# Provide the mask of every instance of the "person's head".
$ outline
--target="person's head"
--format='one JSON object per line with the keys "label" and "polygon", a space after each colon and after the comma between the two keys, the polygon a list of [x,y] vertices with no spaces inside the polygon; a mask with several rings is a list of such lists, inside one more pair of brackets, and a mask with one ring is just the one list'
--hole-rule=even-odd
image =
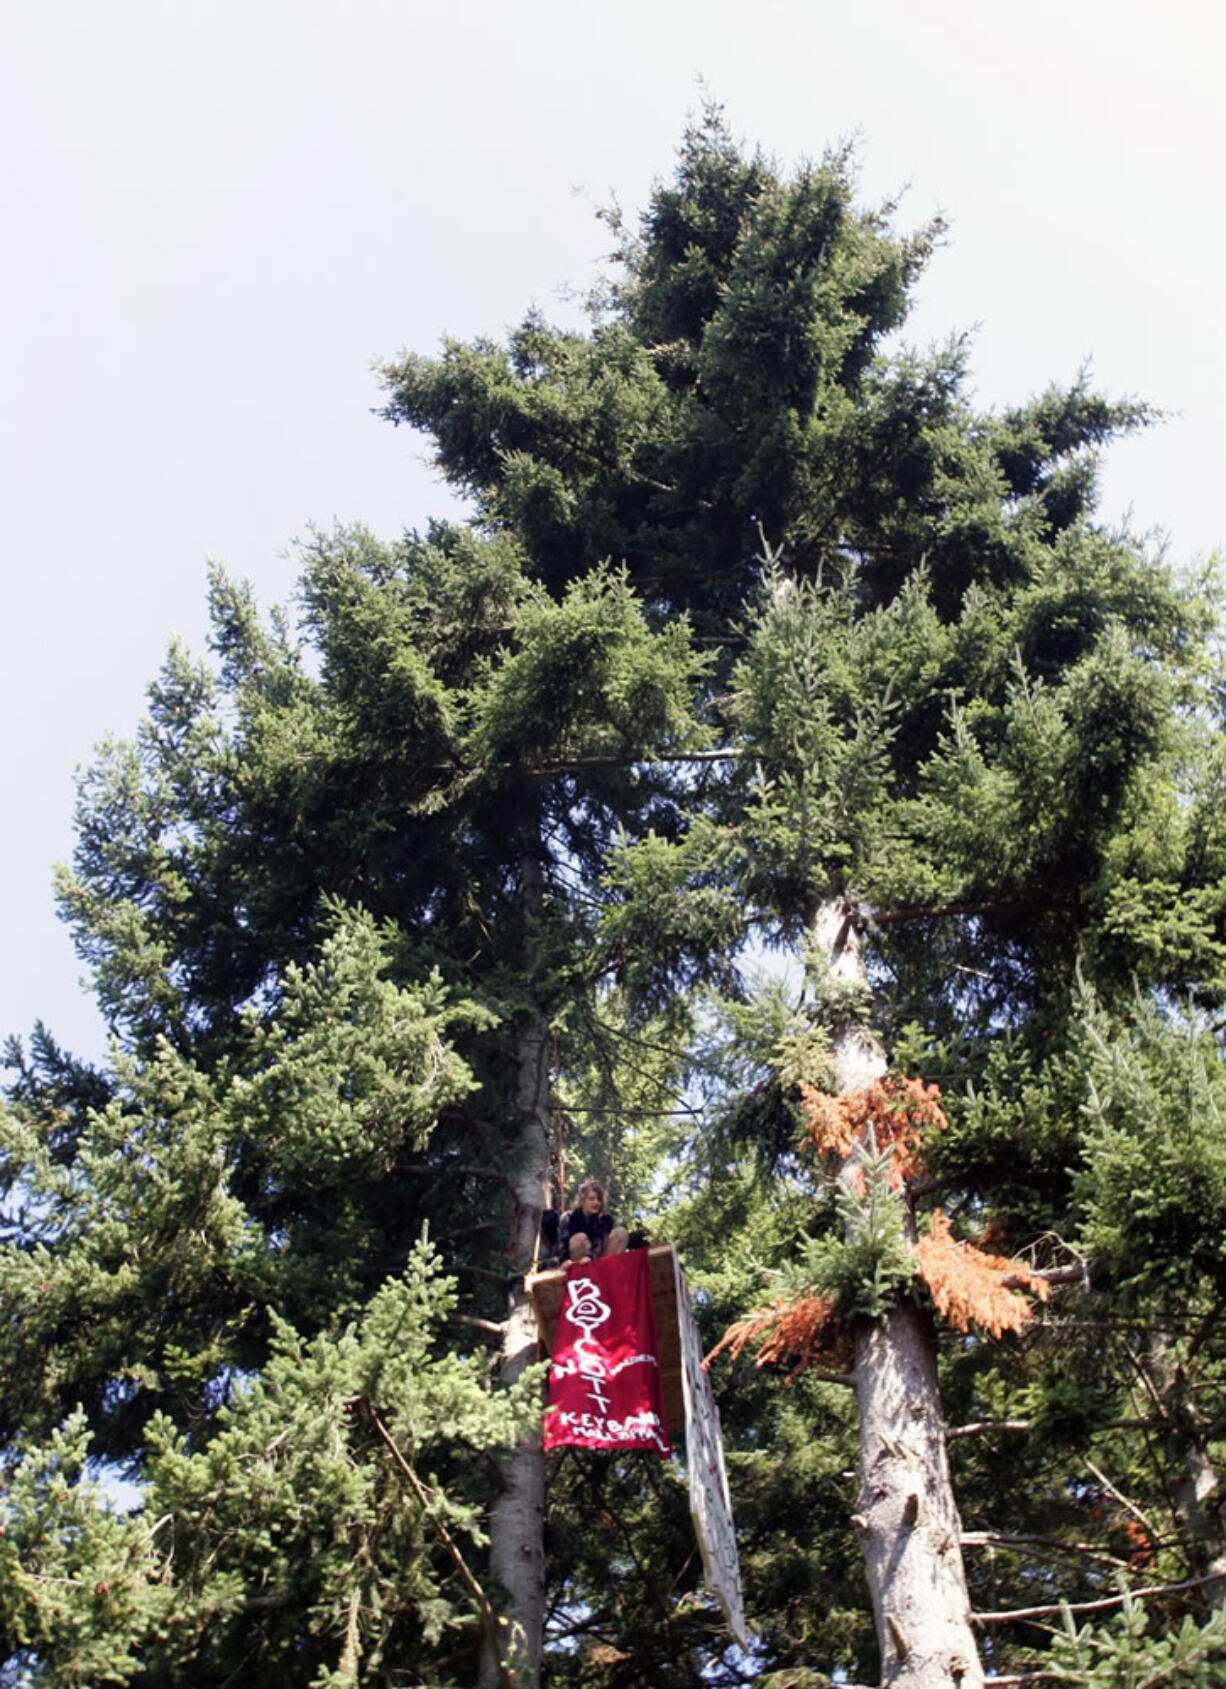
{"label": "person's head", "polygon": [[591,1216],[600,1214],[604,1207],[604,1189],[595,1179],[590,1178],[583,1181],[579,1187],[577,1195],[577,1206],[582,1213]]}

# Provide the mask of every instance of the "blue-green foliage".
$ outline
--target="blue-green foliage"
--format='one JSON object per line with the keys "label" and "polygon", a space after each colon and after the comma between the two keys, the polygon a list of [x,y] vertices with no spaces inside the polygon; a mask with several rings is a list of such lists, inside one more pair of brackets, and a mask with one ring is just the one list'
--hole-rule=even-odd
{"label": "blue-green foliage", "polygon": [[878,1154],[858,1145],[852,1159],[857,1177],[839,1181],[834,1190],[835,1225],[818,1236],[802,1235],[795,1257],[782,1272],[783,1287],[793,1295],[819,1295],[829,1299],[842,1320],[884,1318],[915,1277],[915,1257],[905,1238],[905,1205],[901,1188],[891,1188],[890,1173],[893,1152],[889,1146]]}
{"label": "blue-green foliage", "polygon": [[[102,1452],[125,1458],[151,1406],[192,1400],[220,1369],[249,1364],[270,1311],[320,1321],[361,1305],[368,1274],[384,1248],[357,1208],[363,1188],[421,1143],[440,1109],[467,1094],[472,1078],[448,1041],[452,1032],[482,1018],[474,1006],[451,1002],[439,981],[399,988],[386,979],[388,940],[367,914],[338,908],[315,963],[287,967],[272,1015],[248,1010],[228,1057],[210,1070],[160,1036],[143,1055],[115,1049],[106,1101],[88,1110],[67,1157],[55,1137],[55,1113],[19,1108],[0,1113],[0,1142],[13,1188],[0,1254],[8,1319],[3,1340],[10,1427],[48,1430],[80,1400],[89,1403]],[[157,1310],[149,1323],[132,1323],[139,1308]]]}
{"label": "blue-green foliage", "polygon": [[1200,1625],[1189,1615],[1169,1635],[1154,1635],[1145,1603],[1125,1595],[1118,1618],[1113,1622],[1078,1626],[1071,1612],[1063,1610],[1063,1629],[1056,1632],[1048,1667],[1055,1680],[1080,1685],[1087,1689],[1148,1689],[1159,1684],[1177,1689],[1217,1689],[1226,1668],[1226,1612],[1219,1610]]}
{"label": "blue-green foliage", "polygon": [[1200,1022],[1168,1013],[1140,996],[1127,1017],[1109,1017],[1088,990],[1083,998],[1079,1055],[1085,1080],[1083,1166],[1075,1185],[1080,1241],[1090,1260],[1117,1291],[1123,1307],[1156,1308],[1191,1302],[1205,1290],[1218,1297],[1226,1291],[1226,1074],[1214,1034]]}
{"label": "blue-green foliage", "polygon": [[0,1623],[17,1656],[36,1663],[37,1680],[55,1686],[162,1681],[207,1684],[237,1669],[262,1683],[307,1682],[330,1689],[382,1678],[386,1661],[403,1659],[474,1622],[472,1598],[457,1582],[445,1536],[470,1558],[482,1543],[481,1451],[503,1446],[539,1418],[539,1377],[534,1368],[511,1393],[491,1391],[485,1359],[438,1350],[439,1328],[455,1304],[455,1283],[442,1275],[432,1247],[415,1248],[403,1275],[380,1288],[359,1319],[308,1339],[276,1318],[270,1357],[257,1375],[232,1379],[210,1435],[193,1438],[160,1412],[148,1424],[141,1504],[128,1514],[116,1511],[103,1486],[88,1476],[89,1431],[79,1409],[42,1449],[17,1446],[2,1509]]}

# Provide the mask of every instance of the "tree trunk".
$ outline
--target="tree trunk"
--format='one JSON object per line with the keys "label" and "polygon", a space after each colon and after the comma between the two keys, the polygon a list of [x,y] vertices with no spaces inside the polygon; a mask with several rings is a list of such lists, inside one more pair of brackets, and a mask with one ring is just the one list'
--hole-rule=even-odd
{"label": "tree trunk", "polygon": [[969,1618],[969,1602],[960,1547],[960,1525],[949,1472],[937,1385],[934,1331],[930,1313],[904,1301],[883,1321],[865,1322],[856,1334],[854,1373],[860,1416],[859,1497],[854,1521],[861,1537],[882,1659],[882,1689],[971,1689],[984,1681]]}
{"label": "tree trunk", "polygon": [[[539,1428],[500,1458],[501,1488],[490,1515],[490,1576],[506,1598],[498,1628],[503,1642],[498,1658],[483,1644],[478,1681],[480,1689],[537,1689],[540,1679],[544,1609],[544,1452]],[[500,1372],[504,1384],[512,1385],[537,1357],[537,1328],[533,1307],[524,1287],[524,1275],[533,1268],[547,1174],[549,1102],[548,1027],[536,1019],[520,1028],[516,1041],[518,1138],[508,1176],[512,1194],[513,1226],[507,1315],[503,1330]],[[521,864],[521,894],[529,929],[543,906],[539,847],[525,850]]]}
{"label": "tree trunk", "polygon": [[1147,1334],[1144,1352],[1149,1387],[1165,1421],[1164,1443],[1171,1470],[1171,1502],[1188,1544],[1190,1575],[1218,1580],[1207,1585],[1203,1595],[1216,1606],[1226,1605],[1226,1532],[1223,1525],[1223,1498],[1219,1471],[1209,1455],[1210,1428],[1197,1408],[1185,1360],[1178,1354],[1178,1341],[1168,1319],[1157,1319]]}
{"label": "tree trunk", "polygon": [[[854,1521],[861,1538],[882,1661],[882,1689],[980,1689],[984,1677],[970,1623],[970,1607],[960,1546],[960,1523],[952,1490],[937,1379],[935,1330],[930,1312],[902,1301],[885,1320],[863,1322],[856,1333],[854,1373],[860,1418],[859,1495]],[[829,964],[825,995],[833,1010],[833,1056],[840,1092],[858,1089],[886,1071],[884,1052],[866,1022],[869,993],[854,905],[831,897],[814,914],[813,933]]]}

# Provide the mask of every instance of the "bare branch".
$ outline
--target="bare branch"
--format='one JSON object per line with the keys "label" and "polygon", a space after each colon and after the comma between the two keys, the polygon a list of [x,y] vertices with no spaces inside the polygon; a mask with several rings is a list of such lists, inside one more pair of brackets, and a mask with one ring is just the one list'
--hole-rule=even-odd
{"label": "bare branch", "polygon": [[[951,1428],[946,1431],[946,1442],[998,1431],[1005,1432],[1026,1433],[1034,1429],[1035,1421],[1019,1420],[985,1420]],[[1092,1427],[1094,1433],[1110,1430],[1140,1430],[1156,1428],[1160,1422],[1153,1418],[1127,1418],[1102,1422]]]}
{"label": "bare branch", "polygon": [[917,1199],[928,1195],[940,1193],[954,1184],[954,1180],[931,1178],[923,1181],[919,1181],[907,1184],[906,1189],[908,1197],[912,1199]]}
{"label": "bare branch", "polygon": [[[1143,1389],[1150,1399],[1157,1413],[1161,1415],[1165,1414],[1166,1406],[1163,1396],[1153,1379],[1149,1371],[1135,1351],[1131,1342],[1125,1342],[1124,1349],[1137,1375]],[[1152,1335],[1152,1328],[1146,1335]]]}
{"label": "bare branch", "polygon": [[1053,900],[1034,899],[1023,901],[1005,901],[918,906],[872,911],[868,916],[870,927],[935,918],[1000,914],[1026,914],[1052,911],[1062,906]]}
{"label": "bare branch", "polygon": [[1032,1546],[1045,1552],[1066,1552],[1079,1555],[1111,1565],[1123,1570],[1132,1570],[1130,1561],[1107,1551],[1098,1544],[1033,1535],[1002,1533],[987,1531],[971,1531],[961,1533],[960,1542],[963,1547],[983,1546],[988,1547],[1024,1548]]}
{"label": "bare branch", "polygon": [[542,763],[532,768],[521,769],[510,764],[504,765],[502,772],[541,776],[604,767],[631,767],[639,765],[662,766],[677,764],[701,764],[719,761],[737,760],[742,754],[739,748],[726,747],[686,753],[677,752],[660,755],[616,753],[588,756]]}
{"label": "bare branch", "polygon": [[1136,1518],[1144,1527],[1153,1542],[1160,1540],[1162,1533],[1144,1511],[1133,1501],[1121,1492],[1092,1461],[1087,1459],[1086,1463],[1089,1470],[1115,1500]]}
{"label": "bare branch", "polygon": [[493,1221],[477,1221],[463,1227],[454,1229],[431,1237],[430,1242],[437,1246],[462,1238],[467,1238],[477,1233],[501,1229],[501,1222]]}
{"label": "bare branch", "polygon": [[454,1322],[474,1328],[500,1342],[505,1334],[505,1328],[503,1324],[485,1319],[453,1311],[449,1318]]}
{"label": "bare branch", "polygon": [[1029,1420],[995,1420],[974,1422],[947,1429],[945,1435],[948,1442],[998,1431],[1005,1432],[1026,1433],[1032,1429],[1033,1422]]}
{"label": "bare branch", "polygon": [[[701,764],[738,760],[743,754],[738,746],[687,752],[657,753],[613,752],[546,761],[531,766],[508,762],[495,764],[492,769],[486,771],[527,779],[544,777],[596,768],[632,768],[638,766],[656,767],[683,764]],[[457,768],[454,763],[434,764],[434,773],[457,776],[462,781],[475,771]]]}
{"label": "bare branch", "polygon": [[1125,1591],[1113,1596],[1090,1602],[1071,1604],[1060,1603],[1006,1611],[971,1614],[972,1622],[980,1624],[1000,1623],[1056,1616],[1066,1611],[1075,1614],[1103,1611],[1120,1605],[1129,1600],[1140,1600],[1155,1596],[1176,1593],[1223,1581],[1222,1574],[1218,1573],[1178,1582]]}
{"label": "bare branch", "polygon": [[458,1545],[435,1510],[427,1490],[385,1427],[377,1411],[369,1401],[364,1401],[364,1408],[376,1432],[389,1451],[397,1467],[409,1485],[427,1517],[431,1522],[477,1606],[492,1659],[496,1661],[501,1689],[514,1689],[511,1677],[502,1663],[495,1617],[485,1593],[468,1566]]}
{"label": "bare branch", "polygon": [[983,1679],[985,1689],[991,1689],[996,1686],[1019,1685],[1042,1681],[1069,1681],[1068,1674],[1062,1671],[1040,1671],[1035,1672],[990,1676]]}
{"label": "bare branch", "polygon": [[1037,1278],[1049,1284],[1057,1284],[1089,1280],[1088,1268],[1080,1264],[1061,1268],[1039,1269],[1022,1275],[1010,1273],[1003,1275],[1001,1282],[1007,1289],[1025,1289],[1030,1281]]}

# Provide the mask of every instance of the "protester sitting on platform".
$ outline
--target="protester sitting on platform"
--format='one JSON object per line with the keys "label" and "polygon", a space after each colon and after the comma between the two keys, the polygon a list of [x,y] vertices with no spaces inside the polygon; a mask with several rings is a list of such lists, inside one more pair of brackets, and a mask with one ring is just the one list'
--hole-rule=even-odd
{"label": "protester sitting on platform", "polygon": [[557,1256],[562,1261],[581,1261],[624,1252],[630,1240],[626,1228],[616,1224],[613,1215],[604,1211],[605,1192],[597,1180],[588,1178],[579,1186],[575,1209],[562,1217],[558,1231]]}

